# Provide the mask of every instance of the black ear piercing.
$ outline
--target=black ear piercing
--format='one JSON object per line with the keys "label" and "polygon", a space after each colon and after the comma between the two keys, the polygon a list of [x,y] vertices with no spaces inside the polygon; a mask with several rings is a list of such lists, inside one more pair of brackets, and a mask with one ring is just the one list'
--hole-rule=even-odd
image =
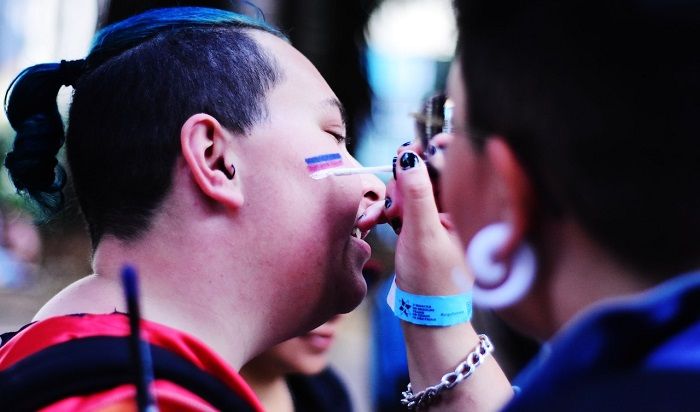
{"label": "black ear piercing", "polygon": [[235,165],[231,164],[231,169],[233,169],[229,172],[225,167],[223,171],[229,180],[233,179],[235,175],[236,171]]}

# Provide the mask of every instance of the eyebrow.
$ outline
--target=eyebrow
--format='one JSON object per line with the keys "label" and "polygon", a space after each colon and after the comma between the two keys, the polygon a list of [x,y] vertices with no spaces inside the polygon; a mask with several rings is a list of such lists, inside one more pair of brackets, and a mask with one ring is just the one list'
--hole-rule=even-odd
{"label": "eyebrow", "polygon": [[347,127],[347,113],[345,108],[341,102],[336,98],[330,98],[324,101],[323,100],[323,105],[333,107],[337,109],[338,110],[341,117],[343,127]]}

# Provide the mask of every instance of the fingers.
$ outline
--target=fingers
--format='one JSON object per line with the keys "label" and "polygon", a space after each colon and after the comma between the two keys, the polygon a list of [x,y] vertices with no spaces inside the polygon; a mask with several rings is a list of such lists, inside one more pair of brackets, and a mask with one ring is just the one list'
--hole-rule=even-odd
{"label": "fingers", "polygon": [[362,231],[367,231],[372,229],[378,224],[387,223],[387,220],[384,214],[384,202],[375,202],[366,209],[362,215],[357,219],[356,226]]}
{"label": "fingers", "polygon": [[[432,139],[428,147],[424,148],[421,141],[417,139],[409,141],[400,146],[397,150],[397,156],[395,159],[399,158],[404,151],[412,151],[415,153],[420,154],[421,159],[425,161],[430,178],[433,190],[433,195],[439,211],[441,208],[439,198],[439,176],[444,164],[444,156],[442,151],[445,147],[444,144],[437,145]],[[396,179],[396,174],[394,174],[394,178]],[[440,136],[441,134],[435,135]]]}
{"label": "fingers", "polygon": [[452,281],[452,274],[456,268],[461,267],[463,255],[461,248],[457,245],[446,228],[452,226],[446,216],[439,214],[435,201],[432,185],[426,164],[408,145],[400,148],[397,158],[395,170],[396,179],[387,186],[387,196],[389,200],[385,202],[384,216],[399,235],[396,246],[395,268],[397,285],[404,290],[425,295],[444,295],[457,293],[463,288]]}
{"label": "fingers", "polygon": [[391,180],[387,185],[387,189],[383,212],[386,222],[390,224],[396,234],[400,234],[402,225],[402,213],[401,209],[402,197],[396,186],[396,181]]}
{"label": "fingers", "polygon": [[439,216],[442,226],[450,232],[454,232],[454,225],[451,218],[450,217],[447,213],[440,213]]}
{"label": "fingers", "polygon": [[407,150],[414,151],[412,152],[418,153],[422,153],[424,149],[422,147],[421,142],[417,139],[413,139],[415,140],[408,141],[402,144],[397,150],[397,156],[401,154],[403,152]]}
{"label": "fingers", "polygon": [[[400,207],[398,211],[402,219],[402,230],[408,230],[415,231],[417,235],[426,234],[433,231],[437,228],[442,228],[440,221],[431,183],[425,163],[415,152],[407,150],[400,153],[396,165],[396,188],[393,192],[395,197],[400,199],[400,203],[395,206]],[[396,204],[396,199],[392,199]]]}
{"label": "fingers", "polygon": [[397,151],[397,156],[393,159],[395,179],[387,184],[384,215],[386,222],[390,224],[396,233],[400,234],[402,229],[408,220],[419,236],[429,230],[433,230],[442,220],[441,216],[436,219],[437,211],[433,187],[426,164],[413,149],[420,149],[420,142],[416,140],[404,143]]}

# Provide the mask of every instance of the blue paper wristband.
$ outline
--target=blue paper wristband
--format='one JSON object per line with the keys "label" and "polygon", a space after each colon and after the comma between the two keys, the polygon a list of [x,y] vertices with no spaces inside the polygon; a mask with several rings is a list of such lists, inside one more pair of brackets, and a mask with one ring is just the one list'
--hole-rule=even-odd
{"label": "blue paper wristband", "polygon": [[461,294],[444,296],[434,296],[416,295],[403,291],[397,287],[394,279],[391,288],[387,297],[387,303],[396,316],[401,319],[410,323],[427,326],[449,326],[470,321],[472,314],[472,296],[471,292]]}

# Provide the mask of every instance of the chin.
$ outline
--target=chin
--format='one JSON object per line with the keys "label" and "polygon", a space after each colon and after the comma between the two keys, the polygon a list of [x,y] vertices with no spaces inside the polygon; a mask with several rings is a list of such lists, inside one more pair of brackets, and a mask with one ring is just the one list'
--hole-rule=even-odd
{"label": "chin", "polygon": [[314,362],[310,362],[306,365],[301,365],[299,369],[299,373],[306,375],[314,375],[318,374],[324,370],[328,364],[327,359],[323,358],[322,360],[318,360]]}
{"label": "chin", "polygon": [[344,314],[352,311],[360,304],[367,294],[367,285],[361,273],[351,273],[345,279],[346,281],[338,284],[337,295],[335,300],[336,314]]}
{"label": "chin", "polygon": [[[317,303],[314,309],[309,312],[310,317],[308,322],[297,332],[296,336],[304,334],[320,326],[336,315],[350,312],[356,308],[363,300],[367,292],[367,286],[363,277],[339,271],[335,273],[343,273],[344,279],[336,281],[326,289],[321,298]],[[310,301],[307,298],[307,309]]]}

